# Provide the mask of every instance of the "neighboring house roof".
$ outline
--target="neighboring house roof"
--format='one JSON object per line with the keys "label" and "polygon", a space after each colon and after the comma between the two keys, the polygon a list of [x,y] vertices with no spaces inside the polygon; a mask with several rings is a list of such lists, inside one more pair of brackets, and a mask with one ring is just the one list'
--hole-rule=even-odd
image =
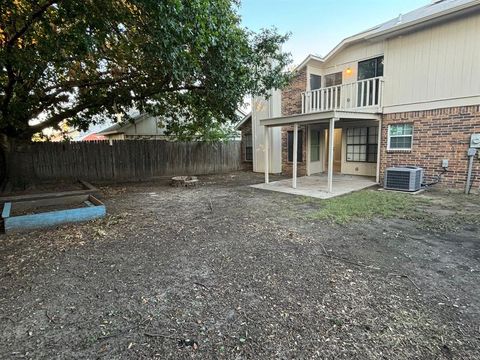
{"label": "neighboring house roof", "polygon": [[245,115],[241,121],[235,126],[235,130],[239,130],[245,123],[251,119],[252,114],[250,111],[249,113]]}
{"label": "neighboring house roof", "polygon": [[90,133],[79,140],[77,141],[96,141],[107,140],[107,138],[105,136],[94,133]]}
{"label": "neighboring house roof", "polygon": [[427,5],[412,11],[405,14],[401,14],[397,17],[386,22],[352,36],[344,39],[331,51],[324,57],[314,55],[310,55],[295,69],[302,69],[311,59],[319,62],[325,62],[346,46],[362,41],[376,38],[387,37],[390,35],[399,34],[405,31],[410,31],[428,24],[437,22],[449,17],[458,15],[465,11],[470,11],[472,8],[480,6],[480,0],[437,0]]}
{"label": "neighboring house roof", "polygon": [[97,133],[100,135],[111,135],[124,133],[126,130],[135,124],[140,122],[150,117],[148,114],[141,114],[143,115],[139,115],[133,119],[133,122],[128,122],[116,123]]}
{"label": "neighboring house roof", "polygon": [[[122,134],[126,132],[130,127],[143,121],[147,119],[151,118],[151,116],[145,113],[134,117],[133,121],[131,122],[116,123],[96,133],[102,135],[109,135]],[[238,117],[243,119],[246,115],[245,112],[240,109],[236,109],[236,114]]]}
{"label": "neighboring house roof", "polygon": [[77,136],[73,137],[73,141],[84,141],[85,138],[93,134],[97,134],[101,131],[107,127],[111,127],[114,122],[113,120],[107,120],[104,122],[95,124],[91,124],[88,129],[87,131],[80,131]]}

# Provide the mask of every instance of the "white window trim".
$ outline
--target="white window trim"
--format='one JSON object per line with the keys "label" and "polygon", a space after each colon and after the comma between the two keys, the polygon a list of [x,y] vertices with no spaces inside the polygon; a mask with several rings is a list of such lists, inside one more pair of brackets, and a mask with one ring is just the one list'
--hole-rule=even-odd
{"label": "white window trim", "polygon": [[[343,85],[344,81],[343,71],[337,71],[335,72],[326,74],[323,76],[322,83],[324,86],[325,87],[330,87],[339,86]],[[342,78],[342,80],[340,84],[328,86],[326,84],[327,79],[325,79],[329,76],[338,74],[339,73],[340,73]]]}
{"label": "white window trim", "polygon": [[405,125],[403,123],[401,124],[396,124],[388,125],[387,132],[387,151],[411,151],[413,147],[413,142],[414,128],[413,124],[409,123],[412,127],[412,134],[410,135],[395,135],[392,137],[403,137],[410,136],[411,138],[411,147],[409,148],[391,148],[390,146],[390,142],[392,135],[390,135],[390,130],[391,126],[401,125]]}

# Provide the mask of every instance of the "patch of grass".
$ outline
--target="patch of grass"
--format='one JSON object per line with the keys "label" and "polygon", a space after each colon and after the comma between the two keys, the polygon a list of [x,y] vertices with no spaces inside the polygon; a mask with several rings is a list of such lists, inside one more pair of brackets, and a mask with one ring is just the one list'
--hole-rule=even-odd
{"label": "patch of grass", "polygon": [[378,216],[385,218],[400,217],[414,217],[417,210],[416,206],[420,204],[424,204],[428,201],[424,198],[420,198],[407,194],[384,191],[365,190],[323,201],[320,209],[312,214],[313,219],[326,220],[331,221],[339,224],[343,224],[357,218],[368,219]]}

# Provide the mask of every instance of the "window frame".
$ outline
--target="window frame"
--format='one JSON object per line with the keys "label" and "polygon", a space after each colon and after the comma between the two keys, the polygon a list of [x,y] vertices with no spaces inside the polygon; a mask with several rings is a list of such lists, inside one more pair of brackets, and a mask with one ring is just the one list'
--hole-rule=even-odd
{"label": "window frame", "polygon": [[[339,72],[337,72],[324,75],[324,87],[330,87],[339,86],[343,84],[343,72],[341,71]],[[327,85],[327,80],[329,77],[333,77],[335,81],[336,80],[338,79],[336,78],[339,74],[340,76],[340,83],[332,85]]]}
{"label": "window frame", "polygon": [[[379,154],[378,153],[378,135],[380,130],[378,126],[361,126],[355,127],[346,128],[345,135],[345,162],[366,163],[377,163]],[[362,128],[367,130],[365,135],[366,143],[352,144],[348,142],[348,131],[351,129],[362,129]],[[348,146],[365,146],[365,160],[348,160]],[[369,160],[369,148],[374,145],[376,150],[375,152],[376,156],[375,160]],[[375,141],[374,143],[370,143],[369,139],[371,134],[370,135],[371,128],[376,128]]]}
{"label": "window frame", "polygon": [[[322,161],[321,157],[322,145],[322,130],[312,129],[309,131],[310,135],[309,144],[310,150],[309,148],[310,154],[310,162],[318,162]],[[316,144],[314,145],[313,138],[314,140],[314,135],[316,139]],[[314,160],[313,154],[315,154],[315,159],[317,160]],[[313,150],[313,145],[316,148],[314,149]]]}
{"label": "window frame", "polygon": [[[398,124],[392,124],[388,125],[387,130],[387,151],[411,151],[413,147],[414,126],[414,124],[412,123],[402,123]],[[391,148],[391,140],[392,134],[391,136],[390,131],[391,127],[396,126],[404,126],[406,125],[410,125],[411,127],[411,134],[409,135],[393,135],[393,137],[410,137],[411,139],[410,144],[410,148]]]}
{"label": "window frame", "polygon": [[[361,81],[365,80],[372,79],[385,76],[384,75],[384,55],[379,55],[381,56],[378,56],[363,60],[362,61],[358,61],[357,66],[357,81]],[[368,77],[360,79],[360,65],[371,61],[375,61],[374,71],[376,75],[372,77]],[[379,73],[379,63],[382,63],[382,73],[380,76]]]}
{"label": "window frame", "polygon": [[[244,134],[244,161],[247,162],[253,162],[253,137],[251,133],[247,133],[249,134]],[[251,149],[250,153],[251,157],[251,159],[248,159],[247,156],[247,148],[249,148]],[[247,136],[248,137],[250,138],[250,145],[248,146]]]}
{"label": "window frame", "polygon": [[[310,73],[309,76],[309,90],[312,91],[320,89],[323,87],[323,76],[318,74]],[[312,87],[312,77],[318,77],[319,83],[319,87],[314,89]]]}
{"label": "window frame", "polygon": [[[297,163],[302,163],[304,162],[303,153],[303,144],[304,140],[303,135],[303,129],[299,129],[298,132],[297,154]],[[293,135],[294,131],[292,130],[288,130],[287,133],[287,162],[289,163],[293,163]],[[292,138],[291,145],[292,143],[291,159],[290,156],[290,135]]]}

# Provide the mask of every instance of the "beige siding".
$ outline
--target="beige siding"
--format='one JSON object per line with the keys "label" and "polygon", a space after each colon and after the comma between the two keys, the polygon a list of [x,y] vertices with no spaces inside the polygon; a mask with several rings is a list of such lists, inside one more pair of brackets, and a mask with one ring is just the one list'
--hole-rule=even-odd
{"label": "beige siding", "polygon": [[[383,40],[378,42],[364,42],[346,47],[341,51],[336,54],[325,63],[313,62],[307,66],[307,77],[309,80],[311,74],[316,74],[322,76],[338,72],[343,72],[343,84],[350,83],[357,81],[357,74],[358,62],[367,59],[383,55],[384,51],[384,44]],[[351,74],[346,74],[346,70],[348,67],[352,70]],[[307,90],[310,90],[309,81],[307,81]]]}
{"label": "beige siding", "polygon": [[124,134],[113,134],[109,135],[104,135],[110,140],[124,140],[125,138]]}
{"label": "beige siding", "polygon": [[[271,96],[268,100],[262,97],[254,97],[252,100],[252,125],[253,157],[253,172],[265,172],[265,165],[264,167],[265,153],[264,135],[265,127],[260,125],[260,120],[262,119],[281,116],[281,92],[278,90],[272,91]],[[268,130],[270,134],[269,141],[269,173],[281,173],[282,169],[281,158],[282,151],[281,146],[281,127],[275,127]]]}
{"label": "beige siding", "polygon": [[385,112],[390,112],[426,109],[445,106],[467,105],[471,102],[477,102],[480,94],[480,14],[474,14],[454,21],[388,40],[385,47],[385,81],[384,100]]}
{"label": "beige siding", "polygon": [[134,136],[140,136],[144,135],[149,136],[162,135],[164,130],[159,127],[160,121],[155,117],[148,117],[148,118],[133,124],[125,130],[125,135]]}
{"label": "beige siding", "polygon": [[[328,74],[343,71],[343,83],[349,83],[357,81],[357,74],[358,62],[364,60],[383,55],[384,51],[384,41],[372,43],[364,42],[350,46],[339,52],[326,62],[323,67],[324,71],[324,74]],[[346,75],[345,70],[348,68],[352,69],[352,73],[350,75]]]}

